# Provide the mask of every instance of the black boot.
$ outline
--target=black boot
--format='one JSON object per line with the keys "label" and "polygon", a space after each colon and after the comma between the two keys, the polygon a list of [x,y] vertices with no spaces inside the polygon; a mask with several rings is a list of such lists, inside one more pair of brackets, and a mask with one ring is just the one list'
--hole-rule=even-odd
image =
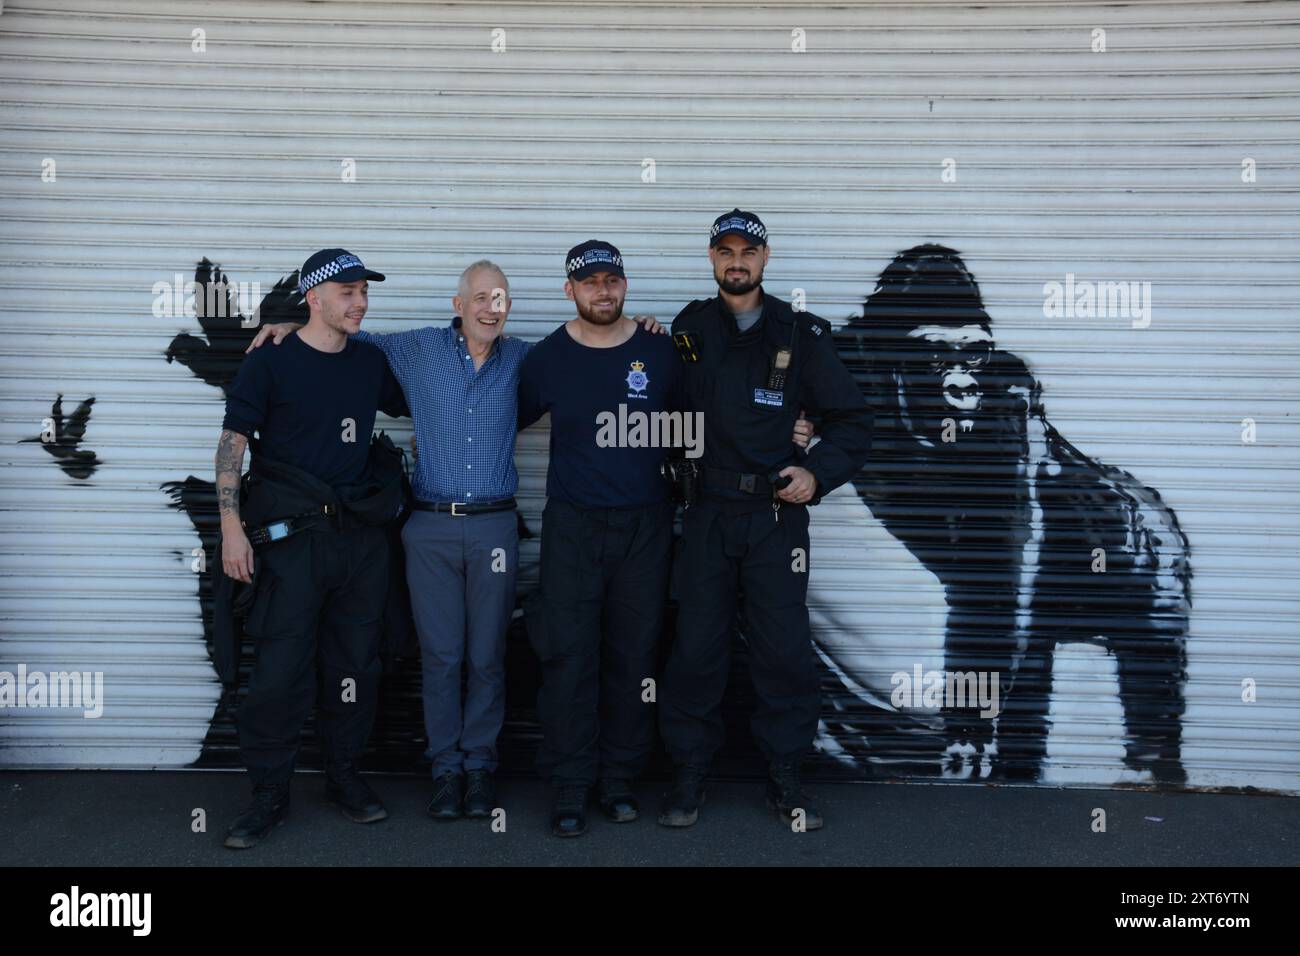
{"label": "black boot", "polygon": [[464,813],[468,818],[489,818],[496,807],[495,790],[490,772],[485,770],[472,770],[467,772],[463,806]]}
{"label": "black boot", "polygon": [[799,757],[773,761],[770,765],[766,799],[768,807],[779,815],[785,824],[793,826],[800,820],[802,830],[820,829],[823,825],[823,815],[813,804],[808,794],[802,790],[799,777]]}
{"label": "black boot", "polygon": [[289,807],[289,785],[284,784],[273,786],[255,786],[252,804],[231,824],[223,845],[232,848],[251,848],[267,836],[273,828],[284,821]]}
{"label": "black boot", "polygon": [[566,785],[559,789],[551,818],[551,832],[558,837],[575,837],[586,833],[586,808],[589,797],[589,787],[581,785]]}
{"label": "black boot", "polygon": [[662,825],[672,827],[684,827],[693,825],[698,819],[699,809],[704,801],[704,782],[707,772],[705,768],[689,764],[685,764],[675,768],[673,785],[671,790],[664,796],[658,821]]}
{"label": "black boot", "polygon": [[628,781],[623,779],[608,778],[600,780],[597,797],[599,806],[608,819],[616,823],[635,821],[639,814],[639,806],[636,798],[632,791]]}
{"label": "black boot", "polygon": [[463,811],[463,793],[464,779],[461,774],[448,770],[435,779],[435,792],[427,808],[428,815],[437,820],[451,820],[461,818]]}
{"label": "black boot", "polygon": [[329,762],[326,768],[327,778],[326,799],[339,808],[343,815],[354,822],[363,823],[377,822],[387,818],[388,814],[379,797],[360,776],[353,763],[347,761]]}

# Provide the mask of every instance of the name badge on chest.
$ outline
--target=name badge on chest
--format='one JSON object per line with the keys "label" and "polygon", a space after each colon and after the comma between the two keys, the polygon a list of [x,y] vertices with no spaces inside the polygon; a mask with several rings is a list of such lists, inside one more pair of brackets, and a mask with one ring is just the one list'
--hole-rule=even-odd
{"label": "name badge on chest", "polygon": [[753,400],[755,404],[779,407],[783,406],[783,391],[761,388],[755,388]]}

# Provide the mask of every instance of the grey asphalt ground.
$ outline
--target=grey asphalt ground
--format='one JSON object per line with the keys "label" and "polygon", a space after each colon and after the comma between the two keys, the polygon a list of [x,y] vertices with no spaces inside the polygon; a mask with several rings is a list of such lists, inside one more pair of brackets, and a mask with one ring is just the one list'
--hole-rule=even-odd
{"label": "grey asphalt ground", "polygon": [[[323,801],[324,778],[311,772],[296,775],[289,820],[256,849],[232,852],[221,845],[226,826],[248,801],[248,784],[243,774],[214,772],[13,771],[0,773],[0,834],[0,866],[134,866],[167,865],[234,866],[462,865],[485,866],[971,866],[1293,866],[1300,862],[1300,799],[1284,796],[999,787],[966,785],[824,783],[808,789],[819,799],[828,824],[820,831],[794,834],[763,807],[761,783],[711,782],[699,824],[685,831],[658,827],[653,815],[663,783],[641,784],[642,817],[631,824],[610,824],[593,808],[584,837],[558,840],[546,830],[551,791],[537,780],[499,780],[498,802],[505,810],[505,832],[493,832],[489,821],[434,822],[423,813],[432,788],[428,781],[408,776],[366,775],[390,809],[390,819],[370,826],[351,823]],[[195,809],[206,811],[206,832],[192,832]],[[1092,831],[1096,807],[1106,811],[1106,832]]]}

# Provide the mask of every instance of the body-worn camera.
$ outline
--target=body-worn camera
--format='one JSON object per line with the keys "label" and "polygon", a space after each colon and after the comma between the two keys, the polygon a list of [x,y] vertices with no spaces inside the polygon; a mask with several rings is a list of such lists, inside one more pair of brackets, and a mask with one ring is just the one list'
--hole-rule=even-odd
{"label": "body-worn camera", "polygon": [[696,502],[699,478],[699,469],[695,461],[690,459],[665,459],[660,466],[660,473],[670,484],[674,498],[678,503],[688,506]]}

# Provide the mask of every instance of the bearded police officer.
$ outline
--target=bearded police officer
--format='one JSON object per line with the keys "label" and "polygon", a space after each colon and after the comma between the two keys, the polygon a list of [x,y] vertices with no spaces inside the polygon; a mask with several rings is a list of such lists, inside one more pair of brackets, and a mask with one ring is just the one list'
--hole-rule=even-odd
{"label": "bearded police officer", "polygon": [[528,633],[541,662],[543,680],[536,705],[543,735],[536,765],[557,790],[550,828],[557,837],[579,836],[586,831],[586,806],[593,786],[602,811],[613,823],[634,821],[640,811],[631,786],[652,754],[655,713],[643,698],[643,680],[653,677],[667,594],[674,507],[658,470],[666,452],[653,428],[620,434],[613,421],[656,421],[679,407],[682,364],[668,336],[651,334],[622,313],[627,287],[621,252],[608,242],[588,240],[567,253],[565,290],[578,315],[531,349],[520,370],[518,411],[521,428],[550,413],[550,448],[541,544],[540,589],[529,602]]}
{"label": "bearded police officer", "polygon": [[[820,694],[806,601],[809,560],[809,506],[852,477],[869,456],[873,420],[857,386],[833,349],[830,323],[765,293],[760,283],[769,255],[766,229],[757,216],[736,209],[713,222],[709,252],[720,295],[685,307],[671,328],[685,367],[687,407],[704,413],[704,439],[696,501],[685,510],[680,572],[678,629],[660,691],[660,731],[675,765],[673,789],[666,795],[658,822],[667,826],[690,826],[697,820],[707,770],[724,736],[720,711],[740,590],[752,676],[758,702],[751,721],[753,733],[769,764],[768,805],[784,819],[815,830],[823,820],[799,784],[800,758],[812,745],[818,721]],[[803,457],[789,437],[802,408],[816,422],[821,439]]]}

